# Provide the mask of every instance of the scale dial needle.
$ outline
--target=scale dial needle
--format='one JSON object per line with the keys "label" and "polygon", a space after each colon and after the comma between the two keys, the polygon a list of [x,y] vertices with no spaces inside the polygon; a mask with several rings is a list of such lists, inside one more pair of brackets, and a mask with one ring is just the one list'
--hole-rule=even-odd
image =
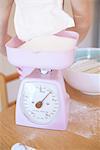
{"label": "scale dial needle", "polygon": [[46,98],[52,93],[50,92],[40,101],[39,101],[35,104],[36,108],[41,108],[43,104],[44,100],[46,100]]}

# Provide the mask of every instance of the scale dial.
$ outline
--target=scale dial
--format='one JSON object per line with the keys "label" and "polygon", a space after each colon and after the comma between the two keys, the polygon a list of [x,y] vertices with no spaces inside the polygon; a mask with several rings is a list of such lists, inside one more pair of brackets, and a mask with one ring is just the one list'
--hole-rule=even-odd
{"label": "scale dial", "polygon": [[20,101],[21,105],[21,109],[26,117],[32,122],[38,124],[47,124],[53,120],[56,116],[58,112],[60,104],[59,101],[59,96],[58,89],[55,84],[47,83],[45,82],[27,81],[25,82],[24,82],[21,93],[21,97]]}

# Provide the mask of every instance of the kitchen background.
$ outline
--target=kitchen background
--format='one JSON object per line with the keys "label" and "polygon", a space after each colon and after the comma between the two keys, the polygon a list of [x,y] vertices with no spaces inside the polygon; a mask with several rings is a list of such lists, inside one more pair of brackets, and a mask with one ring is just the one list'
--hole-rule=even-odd
{"label": "kitchen background", "polygon": [[[89,0],[91,1],[92,13],[92,21],[90,29],[85,39],[80,43],[79,47],[100,47],[100,0]],[[1,53],[0,56],[0,72],[4,73],[4,74],[8,75],[15,72],[16,71],[14,67],[8,63],[7,59],[4,55],[3,57]],[[16,99],[18,88],[20,81],[18,80],[13,82],[12,82],[9,84],[7,84],[8,92],[8,96],[9,102],[11,102]],[[11,22],[13,17],[12,18],[12,14],[9,22],[9,27],[12,28]],[[12,29],[10,29],[12,33],[13,36],[13,32]],[[14,10],[14,7],[13,8]],[[13,10],[12,11],[13,13]]]}

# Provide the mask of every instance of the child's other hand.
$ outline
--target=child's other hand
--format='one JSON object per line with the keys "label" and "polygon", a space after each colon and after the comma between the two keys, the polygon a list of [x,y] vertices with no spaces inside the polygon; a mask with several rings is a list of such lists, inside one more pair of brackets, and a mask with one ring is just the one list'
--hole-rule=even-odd
{"label": "child's other hand", "polygon": [[7,34],[4,38],[0,37],[0,53],[1,53],[6,56],[6,47],[5,46],[6,42],[7,42],[12,38],[8,35]]}

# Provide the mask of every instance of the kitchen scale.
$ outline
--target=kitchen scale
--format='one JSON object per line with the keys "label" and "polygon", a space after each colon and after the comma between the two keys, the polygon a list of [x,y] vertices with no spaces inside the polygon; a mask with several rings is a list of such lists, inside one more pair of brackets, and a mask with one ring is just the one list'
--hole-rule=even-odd
{"label": "kitchen scale", "polygon": [[[16,124],[26,126],[40,128],[49,129],[60,130],[64,130],[67,128],[68,120],[68,116],[70,99],[68,94],[66,92],[63,75],[63,71],[64,69],[72,64],[74,60],[74,55],[75,49],[78,39],[78,34],[75,32],[64,31],[60,33],[55,36],[61,36],[65,38],[69,38],[72,40],[72,44],[69,48],[68,46],[66,51],[62,49],[62,51],[58,52],[52,51],[54,52],[37,52],[33,53],[33,52],[25,49],[21,49],[20,46],[24,43],[21,41],[16,37],[10,40],[6,45],[7,50],[7,54],[9,62],[17,67],[21,68],[20,72],[22,79],[18,94],[16,106]],[[66,46],[67,46],[67,39],[66,41]]]}

